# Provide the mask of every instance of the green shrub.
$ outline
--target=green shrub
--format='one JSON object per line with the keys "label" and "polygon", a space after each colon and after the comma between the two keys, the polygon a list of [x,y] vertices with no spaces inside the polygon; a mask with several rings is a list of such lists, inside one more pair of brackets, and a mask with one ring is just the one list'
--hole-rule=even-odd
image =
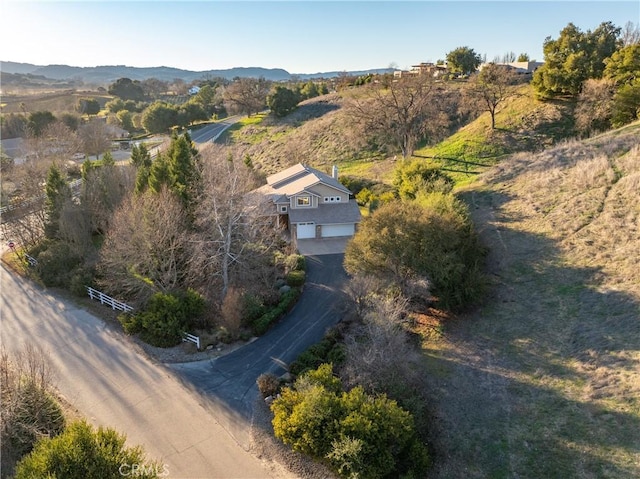
{"label": "green shrub", "polygon": [[142,321],[140,315],[133,314],[127,313],[123,313],[118,316],[119,323],[121,323],[125,332],[130,335],[140,333],[143,329]]}
{"label": "green shrub", "polygon": [[189,289],[185,293],[177,294],[156,293],[150,298],[144,311],[137,313],[132,317],[122,316],[123,326],[127,332],[132,334],[140,331],[142,339],[152,345],[160,347],[169,347],[181,343],[183,333],[195,323],[196,319],[203,314],[205,306],[204,298],[193,290]]}
{"label": "green shrub", "polygon": [[346,353],[343,346],[339,341],[342,337],[332,329],[321,341],[311,346],[297,357],[289,366],[289,371],[296,376],[317,368],[323,363],[340,364],[346,359]]}
{"label": "green shrub", "polygon": [[427,450],[417,437],[412,415],[384,395],[373,396],[366,394],[361,387],[356,387],[347,392],[343,391],[340,380],[335,377],[331,365],[323,364],[318,369],[310,371],[296,380],[293,388],[284,388],[280,397],[271,404],[274,415],[272,422],[276,436],[295,450],[322,459],[326,458],[341,476],[375,478],[411,476],[424,477],[428,464]]}
{"label": "green shrub", "polygon": [[80,297],[83,297],[87,295],[87,286],[94,287],[95,285],[94,281],[95,271],[92,267],[86,266],[82,266],[77,268],[72,272],[69,287],[70,291],[74,294]]}
{"label": "green shrub", "polygon": [[300,294],[300,290],[297,288],[293,288],[282,296],[279,302],[276,306],[265,313],[263,315],[253,322],[252,327],[253,333],[258,336],[263,334],[268,330],[270,326],[288,312],[295,303]]}
{"label": "green shrub", "polygon": [[71,273],[82,261],[82,257],[72,250],[68,243],[60,241],[48,241],[45,249],[38,254],[36,259],[38,260],[37,271],[40,278],[46,286],[53,287],[68,287],[71,279]]}
{"label": "green shrub", "polygon": [[303,285],[305,280],[306,275],[305,271],[294,270],[289,272],[286,277],[286,281],[289,286],[294,287],[299,287]]}
{"label": "green shrub", "polygon": [[286,271],[290,272],[295,271],[304,271],[306,268],[306,261],[304,255],[293,254],[286,257],[285,264]]}
{"label": "green shrub", "polygon": [[241,300],[242,306],[242,312],[243,322],[246,324],[250,324],[253,322],[265,313],[265,307],[263,302],[260,297],[250,293],[244,293]]}
{"label": "green shrub", "polygon": [[[139,447],[125,447],[125,436],[118,434],[115,430],[101,427],[94,431],[91,425],[81,421],[72,424],[61,434],[52,439],[44,439],[38,442],[32,452],[17,464],[15,479],[47,478],[84,479],[88,478],[119,479],[123,477],[122,465],[136,465],[140,466],[135,475],[136,478],[151,479],[156,478],[166,470],[158,464],[146,462],[143,450]],[[131,474],[131,469],[123,470]]]}

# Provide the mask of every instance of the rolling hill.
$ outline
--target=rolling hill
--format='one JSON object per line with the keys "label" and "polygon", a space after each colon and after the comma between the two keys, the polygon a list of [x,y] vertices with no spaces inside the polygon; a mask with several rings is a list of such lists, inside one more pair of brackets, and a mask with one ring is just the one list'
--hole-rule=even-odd
{"label": "rolling hill", "polygon": [[[171,81],[178,78],[188,82],[209,77],[219,77],[231,80],[236,77],[263,77],[268,80],[277,81],[291,80],[295,77],[300,79],[336,77],[344,72],[321,72],[309,74],[303,73],[292,74],[283,69],[275,68],[249,67],[239,67],[228,69],[214,69],[203,71],[193,71],[164,66],[152,67],[134,67],[122,65],[114,65],[90,67],[79,67],[64,65],[48,65],[44,66],[7,61],[1,61],[0,66],[0,71],[15,74],[28,74],[45,77],[54,80],[78,80],[86,83],[99,84],[110,83],[120,78],[129,78],[133,80],[143,80],[149,78],[154,78],[165,81]],[[355,76],[371,73],[384,73],[392,70],[386,68],[347,72]]]}

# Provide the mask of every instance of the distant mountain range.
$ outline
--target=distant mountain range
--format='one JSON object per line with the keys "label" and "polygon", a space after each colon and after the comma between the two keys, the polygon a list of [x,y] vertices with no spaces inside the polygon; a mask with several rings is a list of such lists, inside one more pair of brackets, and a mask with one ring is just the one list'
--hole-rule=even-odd
{"label": "distant mountain range", "polygon": [[[165,81],[170,81],[179,78],[187,82],[201,79],[219,77],[231,80],[236,77],[261,77],[274,81],[284,81],[296,78],[304,80],[314,78],[333,78],[345,73],[337,71],[308,74],[292,74],[283,69],[270,69],[258,67],[241,67],[219,70],[193,71],[163,66],[159,67],[133,67],[121,65],[88,67],[77,67],[65,65],[52,65],[42,66],[24,63],[0,61],[0,72],[4,73],[26,75],[61,81],[80,81],[91,84],[104,84],[111,83],[120,78],[129,78],[133,80],[143,80],[149,78],[154,78]],[[350,75],[365,75],[371,73],[384,73],[394,71],[388,68],[345,72]]]}

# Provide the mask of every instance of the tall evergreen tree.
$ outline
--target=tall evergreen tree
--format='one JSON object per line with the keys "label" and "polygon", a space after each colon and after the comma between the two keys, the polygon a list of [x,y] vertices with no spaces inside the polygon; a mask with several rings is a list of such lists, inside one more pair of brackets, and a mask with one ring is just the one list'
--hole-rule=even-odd
{"label": "tall evergreen tree", "polygon": [[53,164],[50,168],[47,178],[46,187],[46,191],[45,210],[47,219],[44,228],[45,236],[50,239],[55,239],[59,237],[60,225],[60,216],[65,203],[72,198],[72,192],[63,175],[57,165]]}

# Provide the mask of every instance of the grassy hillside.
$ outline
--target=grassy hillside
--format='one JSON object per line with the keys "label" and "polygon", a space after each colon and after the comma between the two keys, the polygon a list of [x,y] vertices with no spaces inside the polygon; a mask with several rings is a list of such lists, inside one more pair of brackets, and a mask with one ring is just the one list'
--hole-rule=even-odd
{"label": "grassy hillside", "polygon": [[328,171],[333,163],[338,164],[344,172],[354,165],[385,159],[381,153],[368,149],[362,132],[355,129],[344,110],[344,100],[342,95],[334,93],[302,102],[296,111],[284,118],[280,119],[265,115],[250,118],[235,128],[230,129],[228,134],[219,140],[230,142],[242,149],[243,153],[250,156],[254,164],[268,174],[278,171],[300,161]]}
{"label": "grassy hillside", "polygon": [[432,395],[437,478],[629,478],[640,477],[640,226],[640,122],[622,129],[584,141],[569,141],[535,154],[519,153],[504,159],[464,192],[484,241],[490,246],[489,270],[492,280],[492,294],[475,314],[444,324],[441,339],[424,343],[426,375]]}
{"label": "grassy hillside", "polygon": [[[297,162],[304,162],[328,171],[332,164],[338,164],[343,174],[362,176],[377,181],[390,182],[394,164],[393,155],[389,158],[383,152],[374,150],[366,143],[365,132],[358,130],[347,114],[345,109],[346,97],[361,94],[358,89],[323,96],[302,102],[296,112],[282,119],[265,116],[254,117],[232,129],[220,140],[235,144],[268,174],[275,172]],[[530,85],[522,85],[515,96],[507,100],[499,109],[496,119],[497,130],[491,130],[489,113],[485,113],[437,145],[418,149],[414,155],[445,168],[459,183],[468,183],[488,166],[495,164],[502,157],[513,152],[537,150],[551,145],[573,133],[572,104],[567,102],[541,102],[535,99]]]}
{"label": "grassy hillside", "polygon": [[490,115],[486,112],[437,145],[419,149],[413,154],[448,170],[458,183],[468,183],[487,167],[493,165],[506,155],[520,151],[539,151],[554,144],[560,140],[573,135],[573,103],[564,101],[552,101],[542,102],[535,99],[533,90],[530,85],[524,85],[517,90],[517,95],[507,99],[498,109],[496,117],[496,129],[492,131]]}

